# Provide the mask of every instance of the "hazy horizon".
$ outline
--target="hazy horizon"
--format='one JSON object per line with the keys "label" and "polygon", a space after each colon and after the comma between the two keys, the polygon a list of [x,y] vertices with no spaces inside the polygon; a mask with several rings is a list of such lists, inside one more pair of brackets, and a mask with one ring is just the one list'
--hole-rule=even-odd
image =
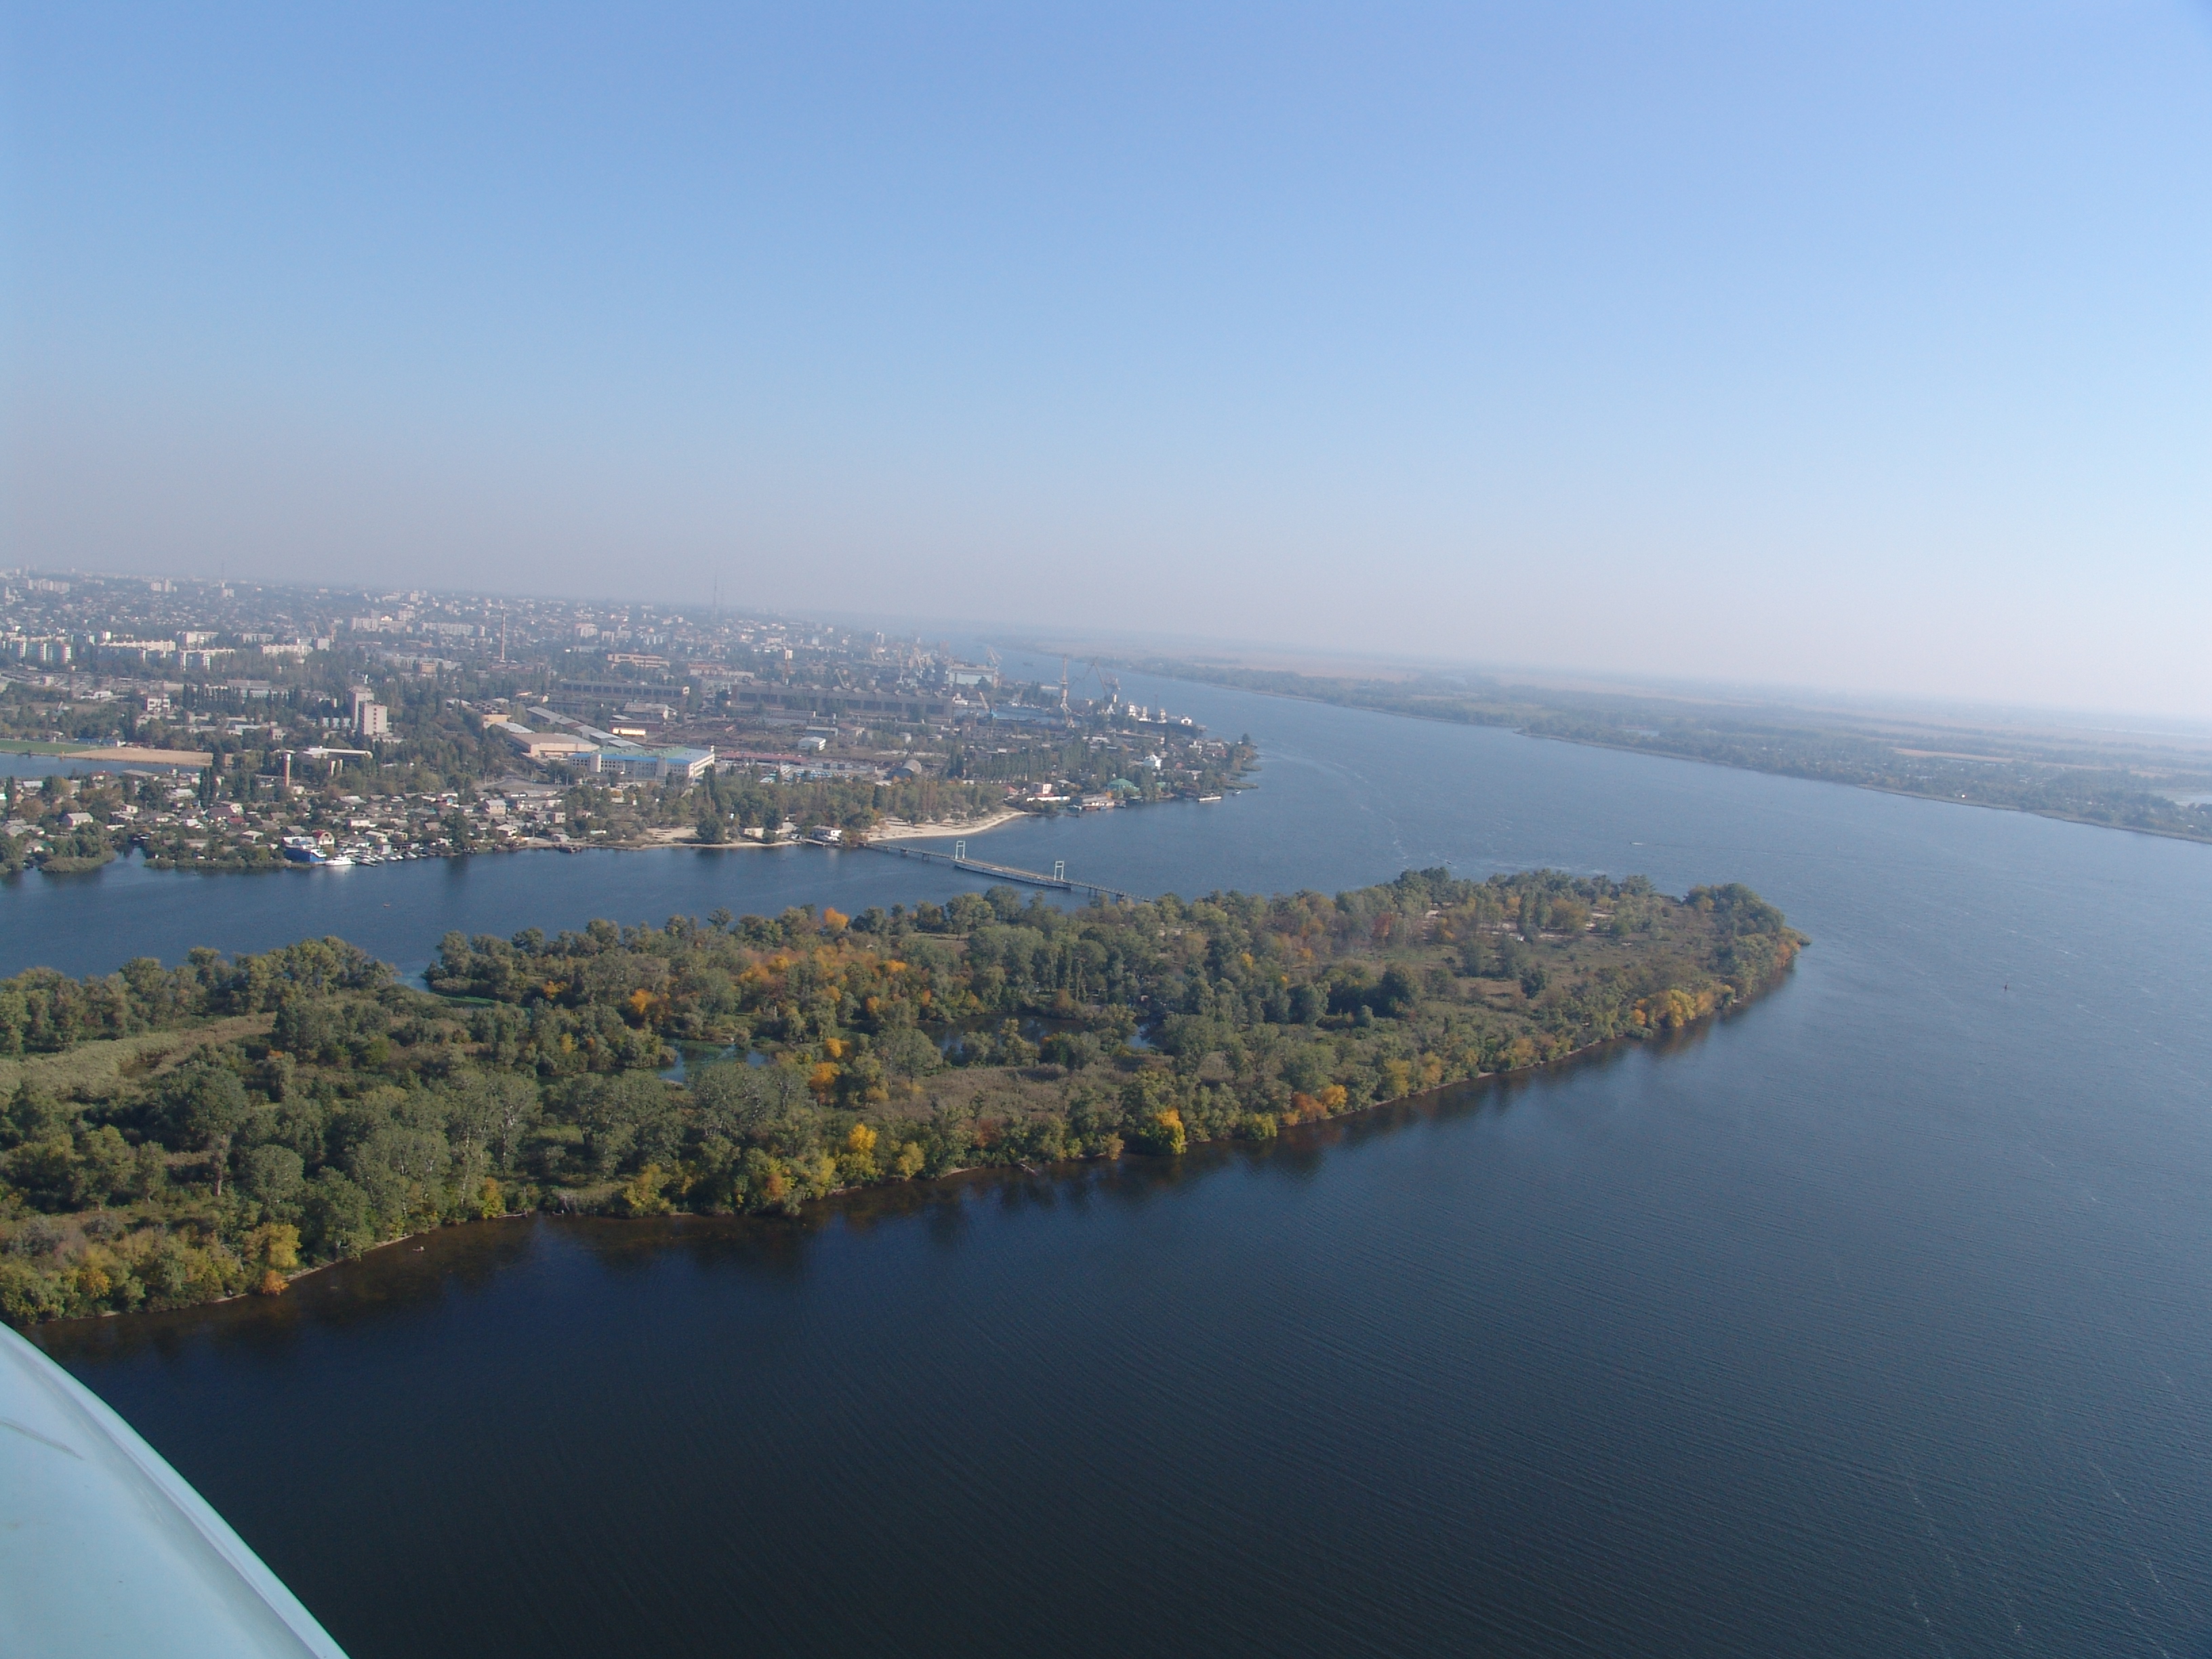
{"label": "hazy horizon", "polygon": [[1,283],[9,564],[690,604],[828,616],[958,617],[969,630],[1132,638],[2058,711],[2212,719],[2212,671],[2198,638],[2212,594],[2212,112],[2203,98],[2212,39],[2201,6],[1952,8],[1309,11],[652,11],[112,14],[8,9]]}

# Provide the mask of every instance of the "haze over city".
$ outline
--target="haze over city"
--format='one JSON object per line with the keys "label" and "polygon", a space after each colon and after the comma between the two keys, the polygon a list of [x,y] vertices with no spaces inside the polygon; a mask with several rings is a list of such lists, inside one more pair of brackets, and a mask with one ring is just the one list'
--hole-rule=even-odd
{"label": "haze over city", "polygon": [[6,536],[21,566],[625,597],[931,618],[2209,717],[2207,477],[2212,30],[2203,7],[2142,4],[1512,9],[825,9],[731,15],[717,9],[132,12],[10,7],[6,23]]}

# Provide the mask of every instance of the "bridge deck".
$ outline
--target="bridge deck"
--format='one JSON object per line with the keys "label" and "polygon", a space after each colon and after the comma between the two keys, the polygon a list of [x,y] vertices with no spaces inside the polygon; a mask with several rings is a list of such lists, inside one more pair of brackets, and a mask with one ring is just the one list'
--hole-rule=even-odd
{"label": "bridge deck", "polygon": [[1124,903],[1138,902],[1131,894],[1103,885],[901,844],[867,843],[871,849],[902,857],[947,865],[963,871],[997,879],[1059,890],[1083,892]]}

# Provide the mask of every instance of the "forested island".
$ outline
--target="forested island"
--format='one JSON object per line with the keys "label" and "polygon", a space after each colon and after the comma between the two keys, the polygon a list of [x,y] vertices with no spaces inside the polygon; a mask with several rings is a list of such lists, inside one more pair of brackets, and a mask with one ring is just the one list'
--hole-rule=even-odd
{"label": "forested island", "polygon": [[435,1224],[543,1209],[616,1214],[791,1212],[839,1189],[941,1176],[974,1166],[1182,1153],[1194,1141],[1255,1139],[1455,1081],[1544,1065],[1595,1044],[1688,1026],[1773,984],[1805,942],[1771,904],[1734,884],[1668,898],[1649,883],[1536,871],[1474,882],[1436,869],[1339,896],[1227,894],[1062,910],[1009,888],[850,917],[830,909],[623,927],[601,920],[578,933],[444,939],[422,990],[344,941],[322,939],[232,960],[203,949],[173,969],[143,958],[102,979],[31,970],[0,987],[0,1312],[13,1324],[283,1291],[291,1275]]}

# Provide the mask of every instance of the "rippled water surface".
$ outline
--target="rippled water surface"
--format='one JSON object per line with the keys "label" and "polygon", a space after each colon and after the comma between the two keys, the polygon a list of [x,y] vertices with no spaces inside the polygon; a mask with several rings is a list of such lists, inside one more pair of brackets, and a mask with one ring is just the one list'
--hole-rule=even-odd
{"label": "rippled water surface", "polygon": [[[1136,890],[1335,888],[1440,862],[1468,873],[1538,863],[1757,885],[1816,940],[1782,991],[1668,1052],[1644,1048],[1246,1149],[873,1195],[805,1223],[526,1221],[454,1230],[314,1277],[282,1301],[51,1329],[48,1345],[171,1456],[360,1658],[445,1653],[2212,1655],[2212,849],[2007,815],[1216,691],[1131,685],[1263,744],[1263,787],[1241,799],[998,831],[991,854]],[[240,879],[110,871],[0,890],[0,952],[87,971],[202,942],[242,949],[330,931],[418,964],[447,926],[474,931],[943,896],[962,879],[874,854],[538,855]]]}

